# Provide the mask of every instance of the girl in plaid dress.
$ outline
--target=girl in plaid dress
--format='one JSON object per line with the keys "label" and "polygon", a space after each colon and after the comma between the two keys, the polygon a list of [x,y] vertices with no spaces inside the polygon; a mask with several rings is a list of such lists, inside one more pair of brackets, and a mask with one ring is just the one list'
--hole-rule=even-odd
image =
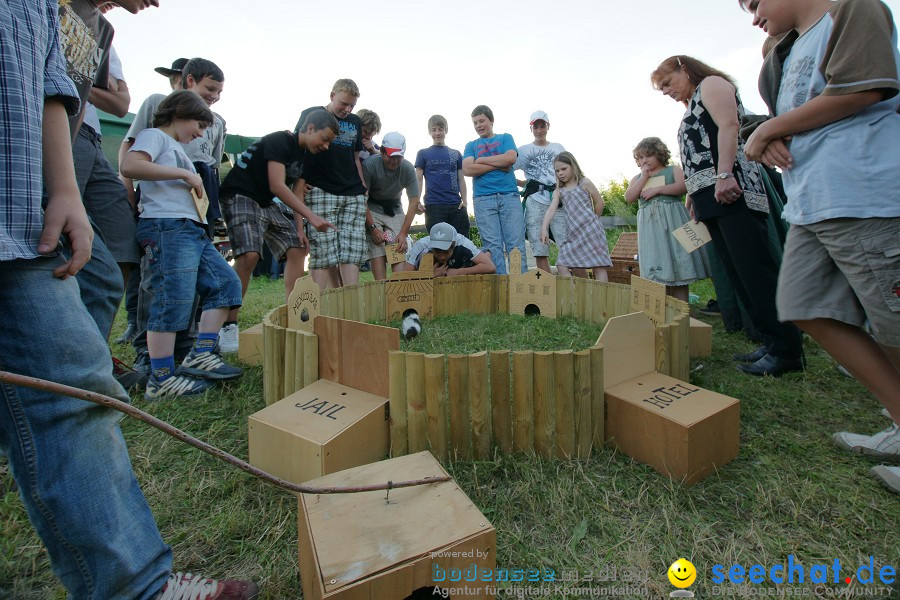
{"label": "girl in plaid dress", "polygon": [[556,265],[568,267],[577,277],[587,277],[587,269],[592,269],[595,280],[608,281],[606,268],[612,266],[604,229],[600,219],[604,206],[604,202],[596,186],[584,176],[574,156],[569,152],[561,152],[554,160],[554,167],[557,178],[557,186],[542,226],[541,239],[545,244],[549,241],[549,225],[555,214],[561,199],[566,208],[567,237],[560,247]]}

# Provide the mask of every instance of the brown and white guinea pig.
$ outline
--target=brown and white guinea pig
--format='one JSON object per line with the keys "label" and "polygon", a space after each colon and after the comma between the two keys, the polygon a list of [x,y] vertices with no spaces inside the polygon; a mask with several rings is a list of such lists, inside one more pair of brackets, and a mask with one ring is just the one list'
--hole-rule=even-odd
{"label": "brown and white guinea pig", "polygon": [[421,331],[421,324],[419,316],[415,309],[410,308],[404,311],[402,315],[402,320],[400,328],[402,337],[407,341],[412,339],[418,335]]}

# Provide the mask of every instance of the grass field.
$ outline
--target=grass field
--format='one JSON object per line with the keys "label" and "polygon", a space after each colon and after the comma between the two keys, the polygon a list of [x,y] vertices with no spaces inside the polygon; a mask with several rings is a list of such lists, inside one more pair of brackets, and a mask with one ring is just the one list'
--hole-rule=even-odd
{"label": "grass field", "polygon": [[[694,487],[685,487],[609,448],[596,449],[590,460],[544,460],[529,456],[496,456],[490,461],[449,463],[449,472],[497,528],[499,567],[555,569],[557,579],[596,577],[601,570],[618,573],[606,586],[636,586],[622,577],[635,575],[646,593],[604,594],[581,597],[664,598],[673,590],[664,572],[681,555],[694,562],[699,575],[692,589],[699,599],[713,597],[712,566],[784,564],[790,554],[803,565],[842,563],[842,576],[873,558],[875,566],[900,567],[900,500],[879,487],[867,472],[876,463],[834,448],[829,434],[842,429],[872,433],[888,425],[875,401],[859,384],[838,374],[830,358],[809,339],[805,345],[810,369],[778,380],[750,378],[737,373],[729,356],[755,347],[740,334],[726,334],[717,318],[703,318],[714,325],[713,357],[692,361],[692,383],[741,399],[741,450],[737,459]],[[176,568],[210,575],[252,578],[263,584],[263,599],[301,598],[297,556],[297,502],[293,496],[257,481],[136,421],[125,419],[122,424],[137,475],[165,538],[173,547]],[[223,386],[199,400],[147,403],[136,394],[135,405],[239,457],[247,457],[247,416],[263,407],[260,367],[251,367],[240,381]],[[51,572],[46,554],[28,521],[17,494],[7,490],[0,499],[0,598],[61,599],[66,595]],[[254,280],[241,316],[243,328],[258,322],[266,311],[284,301],[282,281]],[[833,598],[826,587],[809,583],[809,572],[802,586],[812,598]],[[704,305],[712,290],[708,281],[691,287]],[[9,487],[5,465],[0,466],[0,491]],[[113,352],[127,361],[131,350],[115,345]],[[113,336],[125,327],[120,313]],[[900,588],[894,587],[886,597],[900,598]],[[558,592],[527,597],[563,597]]]}

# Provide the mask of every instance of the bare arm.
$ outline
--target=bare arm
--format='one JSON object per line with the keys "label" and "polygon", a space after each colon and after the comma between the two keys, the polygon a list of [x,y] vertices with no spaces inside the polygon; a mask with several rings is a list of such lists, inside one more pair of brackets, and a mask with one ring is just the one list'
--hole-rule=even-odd
{"label": "bare arm", "polygon": [[121,172],[128,177],[139,180],[148,181],[182,180],[194,189],[198,195],[205,194],[202,179],[198,174],[182,168],[161,165],[153,163],[149,155],[140,151],[128,152],[120,168]]}
{"label": "bare arm", "polygon": [[397,252],[406,252],[407,248],[407,237],[413,220],[418,211],[419,203],[419,197],[414,197],[412,198],[408,198],[408,206],[405,218],[400,230],[397,235],[396,243],[397,243]]}
{"label": "bare arm", "polygon": [[594,208],[595,212],[598,216],[602,215],[605,205],[603,198],[596,186],[588,179],[584,178],[582,182],[582,186],[589,194],[594,204]]}
{"label": "bare arm", "polygon": [[482,252],[472,257],[473,266],[454,269],[447,268],[446,272],[446,276],[474,275],[481,274],[492,274],[496,272],[496,268],[492,261],[489,257],[489,253]]}
{"label": "bare arm", "polygon": [[360,158],[359,159],[360,152],[356,151],[358,152],[354,152],[354,159],[358,174],[362,183],[366,187],[365,179],[363,173]]}
{"label": "bare arm", "polygon": [[[844,95],[821,95],[790,111],[761,123],[747,141],[745,148],[746,155],[752,160],[763,161],[765,150],[769,144],[795,134],[821,127],[848,117],[882,100],[883,92],[874,90]],[[789,168],[793,162],[789,153],[778,160],[778,154],[771,155],[770,162],[774,163],[777,159],[781,164],[773,164],[782,168]]]}
{"label": "bare arm", "polygon": [[643,189],[649,179],[649,169],[642,168],[641,173],[635,176],[631,181],[625,192],[625,200],[630,203],[637,201],[640,196]]}
{"label": "bare arm", "polygon": [[508,150],[502,154],[491,156],[480,157],[474,162],[489,165],[497,169],[508,170],[514,166],[517,158],[517,152],[514,150]]}
{"label": "bare arm", "polygon": [[[704,80],[700,97],[718,128],[718,150],[717,173],[732,173],[737,153],[739,122],[737,112],[737,105],[734,93],[734,87],[722,77],[712,76]],[[724,204],[734,203],[743,192],[734,177],[723,179],[717,179],[715,187],[715,196],[717,201]]]}
{"label": "bare arm", "polygon": [[541,233],[540,237],[542,242],[545,244],[549,243],[549,227],[557,211],[560,198],[559,189],[557,188],[552,192],[551,203],[545,214],[541,229]]}
{"label": "bare arm", "polygon": [[44,101],[43,116],[42,141],[44,182],[48,196],[47,204],[44,214],[44,225],[39,240],[37,250],[39,254],[48,254],[56,250],[61,235],[65,235],[69,240],[72,256],[52,272],[55,277],[62,279],[75,274],[90,260],[94,234],[83,205],[75,178],[74,165],[71,148],[71,134],[65,107],[59,99],[49,98]]}
{"label": "bare arm", "polygon": [[[133,211],[136,211],[137,207],[136,192],[135,194],[134,183],[132,179],[123,175],[120,167],[120,173],[119,177],[125,187],[128,201],[131,205]],[[126,138],[121,142],[118,154],[118,164],[121,165],[124,161],[125,157],[134,143],[134,138]]]}
{"label": "bare arm", "polygon": [[458,170],[458,184],[460,192],[461,198],[461,203],[459,207],[463,208],[467,207],[467,187],[465,177],[462,170]]}
{"label": "bare arm", "polygon": [[[267,161],[267,174],[270,191],[281,201],[295,211],[295,220],[298,228],[298,235],[303,229],[301,220],[296,215],[300,215],[308,219],[311,225],[319,231],[325,231],[334,227],[331,223],[327,222],[310,209],[285,183],[286,169],[284,164],[274,161]],[[300,188],[304,186],[295,186]]]}
{"label": "bare arm", "polygon": [[108,90],[96,87],[91,88],[89,96],[89,101],[99,109],[121,118],[127,114],[130,103],[130,93],[127,84],[124,80],[120,80],[110,77]]}
{"label": "bare arm", "polygon": [[476,163],[474,158],[468,157],[463,159],[462,170],[463,175],[471,177],[479,176],[496,170],[495,168],[485,163]]}

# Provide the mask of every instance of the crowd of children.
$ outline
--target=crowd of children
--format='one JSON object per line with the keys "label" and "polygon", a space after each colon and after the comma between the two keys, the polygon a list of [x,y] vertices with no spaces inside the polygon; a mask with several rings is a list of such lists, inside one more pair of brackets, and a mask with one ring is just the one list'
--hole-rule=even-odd
{"label": "crowd of children", "polygon": [[[132,326],[138,358],[148,364],[145,399],[195,395],[242,374],[220,354],[236,348],[237,314],[264,243],[285,266],[287,295],[309,259],[311,275],[321,288],[355,284],[366,260],[378,279],[386,276],[385,244],[394,242],[407,259],[390,265],[397,270],[418,268],[423,253],[433,254],[435,276],[506,273],[508,252],[531,243],[538,268],[549,270],[549,241],[559,244],[558,271],[604,280],[611,263],[602,222],[603,198],[569,151],[547,140],[549,116],[541,110],[530,115],[534,142],[518,148],[510,134],[495,132],[493,110],[480,104],[470,114],[476,137],[461,153],[444,145],[449,122],[437,114],[426,123],[434,144],[408,162],[405,136],[391,131],[375,144],[382,122],[372,110],[353,112],[361,92],[350,78],[336,81],[327,104],[304,109],[293,131],[269,133],[240,155],[220,188],[218,168],[224,148],[225,120],[211,110],[225,87],[222,70],[206,58],[179,59],[159,71],[169,78],[173,93],[145,99],[120,149],[120,183],[99,155],[99,122],[84,111],[88,101],[120,115],[130,100],[122,71],[111,50],[112,29],[101,13],[117,5],[135,14],[157,0],[10,0],[0,5],[0,125],[4,169],[0,169],[0,304],[8,322],[0,347],[6,369],[128,399],[115,379],[106,338],[127,281],[134,293]],[[755,376],[805,369],[797,326],[811,336],[881,401],[894,424],[874,436],[837,432],[833,441],[845,449],[896,462],[900,455],[900,194],[894,182],[900,147],[897,28],[880,0],[737,0],[771,37],[759,84],[770,114],[759,119],[744,115],[735,86],[728,76],[688,56],[671,56],[653,74],[654,86],[689,107],[681,131],[683,172],[659,138],[644,138],[632,152],[640,171],[629,183],[625,199],[637,203],[641,273],[685,301],[689,284],[710,274],[703,251],[689,254],[673,241],[670,232],[693,217],[707,224],[739,294],[767,340],[739,369]],[[7,456],[30,515],[72,597],[254,598],[258,589],[254,583],[171,573],[171,550],[162,540],[135,478],[115,414],[52,393],[1,388],[0,449]],[[783,170],[787,203],[783,218],[791,224],[781,264],[768,252],[766,182],[759,164]],[[900,493],[900,467],[882,465],[871,471],[887,488]],[[225,228],[236,258],[233,269],[212,245],[211,236]],[[414,243],[407,241],[412,219],[424,211],[428,236]],[[467,239],[470,205],[481,236],[481,249]],[[34,315],[52,312],[56,326],[47,329]],[[399,198],[405,188],[409,203],[405,214]],[[746,126],[738,139],[737,116]]]}

